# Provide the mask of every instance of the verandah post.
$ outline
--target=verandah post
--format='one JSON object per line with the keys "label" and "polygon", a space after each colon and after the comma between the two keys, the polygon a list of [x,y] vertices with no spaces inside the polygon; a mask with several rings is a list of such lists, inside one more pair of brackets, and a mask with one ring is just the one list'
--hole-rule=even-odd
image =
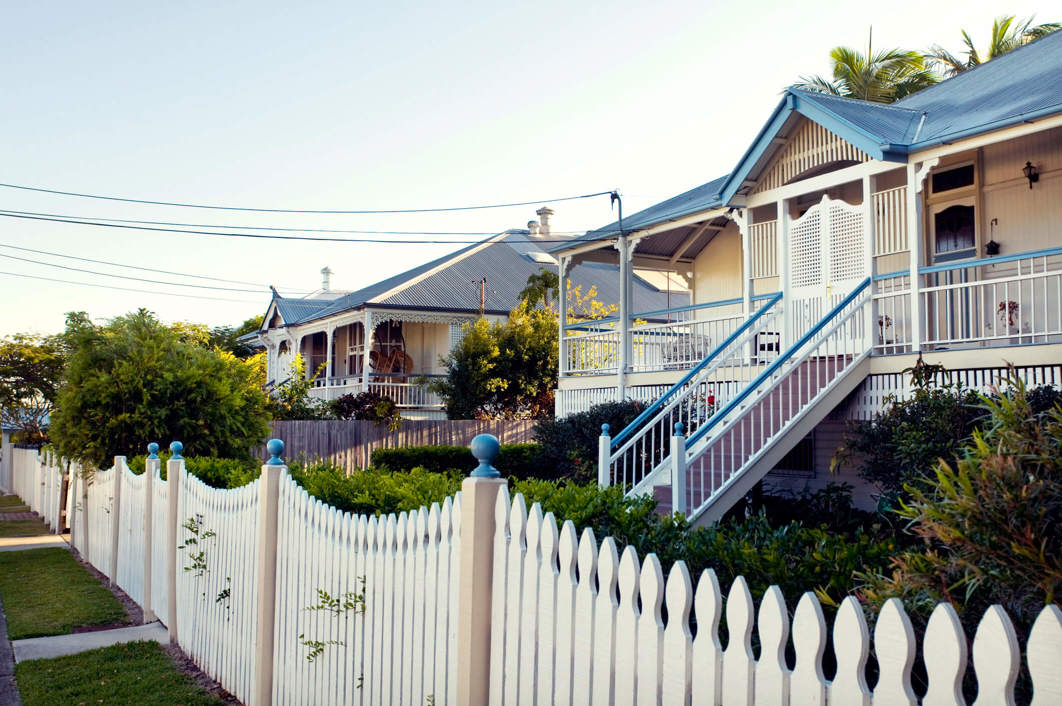
{"label": "verandah post", "polygon": [[113,480],[111,518],[111,552],[109,566],[110,580],[111,586],[117,586],[117,575],[120,529],[122,472],[127,460],[125,456],[115,456],[113,467]]}
{"label": "verandah post", "polygon": [[686,490],[687,481],[686,470],[686,440],[682,422],[674,422],[674,432],[671,438],[670,451],[670,456],[672,460],[672,512],[687,514],[686,499],[687,495]]}
{"label": "verandah post", "polygon": [[603,488],[609,486],[610,479],[609,466],[610,468],[611,448],[610,425],[604,422],[601,427],[601,434],[599,437],[598,460],[598,485]]}
{"label": "verandah post", "polygon": [[144,530],[143,595],[142,610],[144,623],[154,622],[157,618],[152,608],[153,540],[153,523],[154,477],[160,467],[160,461],[157,454],[160,446],[152,441],[147,447],[149,454],[145,462],[144,495]]}
{"label": "verandah post", "polygon": [[257,605],[254,676],[255,681],[254,706],[263,706],[272,703],[273,683],[277,553],[279,489],[280,479],[287,470],[280,457],[284,449],[284,443],[278,439],[271,439],[266,446],[271,457],[262,467],[258,491],[257,582]]}
{"label": "verandah post", "polygon": [[179,505],[180,481],[184,461],[181,455],[183,444],[177,440],[170,444],[171,457],[167,464],[167,499],[168,503],[167,526],[167,578],[168,598],[167,625],[170,644],[178,644],[177,615],[177,594],[178,532],[180,525],[178,514]]}
{"label": "verandah post", "polygon": [[487,706],[489,701],[494,538],[495,534],[495,504],[499,488],[506,486],[507,482],[492,465],[501,447],[497,438],[488,434],[480,434],[472,440],[470,448],[479,465],[462,484],[457,636],[457,703],[463,706]]}

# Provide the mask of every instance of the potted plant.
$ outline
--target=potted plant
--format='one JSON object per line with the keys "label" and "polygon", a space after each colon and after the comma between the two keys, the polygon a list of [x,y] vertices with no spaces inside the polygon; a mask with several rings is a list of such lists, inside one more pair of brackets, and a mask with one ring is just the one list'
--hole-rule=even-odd
{"label": "potted plant", "polygon": [[997,315],[1002,323],[1007,327],[1007,333],[1010,334],[1018,333],[1020,329],[1019,304],[1012,300],[998,302]]}

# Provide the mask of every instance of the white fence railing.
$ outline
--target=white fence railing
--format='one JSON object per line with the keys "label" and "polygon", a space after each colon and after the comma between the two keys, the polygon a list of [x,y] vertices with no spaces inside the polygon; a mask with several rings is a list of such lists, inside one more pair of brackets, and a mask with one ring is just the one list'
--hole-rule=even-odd
{"label": "white fence railing", "polygon": [[49,452],[40,452],[32,448],[10,447],[4,451],[11,454],[12,480],[12,490],[30,509],[38,514],[51,531],[56,532],[62,530],[62,509],[61,496],[65,475],[65,464]]}
{"label": "white fence railing", "polygon": [[[830,628],[813,592],[803,594],[792,615],[778,587],[767,589],[758,606],[741,576],[725,592],[712,570],[693,578],[682,561],[663,568],[654,554],[640,558],[634,549],[557,521],[494,478],[469,478],[457,498],[409,513],[376,517],[346,514],[309,497],[278,465],[267,464],[260,479],[234,491],[209,488],[185,471],[183,459],[169,461],[166,481],[149,459],[150,475],[133,476],[119,456],[112,470],[82,474],[74,464],[71,523],[76,548],[102,572],[114,556],[119,585],[134,593],[139,580],[146,614],[171,615],[155,586],[176,588],[175,621],[168,625],[172,637],[204,671],[246,704],[263,704],[596,704],[635,706],[751,704],[964,704],[961,685],[975,680],[979,703],[1012,703],[1018,669],[1025,668],[1036,706],[1062,703],[1062,611],[1057,604],[1043,608],[1022,646],[1007,615],[998,605],[987,610],[973,636],[971,652],[955,611],[947,603],[936,606],[923,636],[917,637],[899,600],[889,600],[871,628],[854,596],[844,599]],[[911,683],[912,665],[922,653],[929,689],[920,701]],[[837,669],[831,681],[823,677],[823,660],[831,639]],[[140,527],[152,527],[151,560],[145,561],[145,543],[132,537]],[[867,662],[873,648],[878,676],[869,688]],[[177,512],[169,514],[167,488],[178,487]],[[724,648],[719,630],[725,612],[728,638]],[[476,453],[488,469],[495,452]],[[152,521],[136,521],[149,507]]]}
{"label": "white fence railing", "polygon": [[[422,384],[422,378],[426,381],[442,376],[409,374],[397,380],[396,376],[370,375],[367,389],[392,399],[399,409],[418,409],[437,410],[445,407],[442,398]],[[357,394],[365,390],[365,382],[360,375],[326,379],[322,378],[316,379],[314,385],[309,391],[309,395],[316,399],[330,401],[348,394]]]}

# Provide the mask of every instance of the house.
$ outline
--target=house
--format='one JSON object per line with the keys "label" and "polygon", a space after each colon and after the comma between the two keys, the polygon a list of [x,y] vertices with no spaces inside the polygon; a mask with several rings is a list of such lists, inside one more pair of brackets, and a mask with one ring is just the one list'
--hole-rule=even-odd
{"label": "house", "polygon": [[[274,291],[256,340],[267,352],[267,379],[274,384],[285,380],[297,353],[306,363],[306,375],[314,380],[311,394],[320,399],[333,399],[345,394],[373,390],[393,399],[407,418],[444,418],[442,401],[420,382],[444,373],[441,360],[460,340],[463,325],[483,316],[494,321],[503,321],[518,304],[529,276],[556,267],[557,260],[544,250],[566,236],[551,232],[552,209],[541,208],[527,229],[512,229],[356,291],[338,291],[331,288],[331,268],[323,268],[321,289],[301,298],[283,297]],[[689,293],[680,280],[647,270],[632,277],[634,300],[650,311],[689,304]],[[618,301],[619,279],[613,265],[589,262],[574,268],[569,277],[585,296],[596,285],[598,301]],[[612,319],[595,324],[608,328]]]}
{"label": "house", "polygon": [[[881,408],[885,396],[907,394],[910,369],[918,360],[947,367],[951,379],[982,388],[994,382],[1009,361],[1030,384],[1060,383],[1062,358],[1062,35],[1060,31],[888,106],[789,88],[731,173],[554,248],[562,279],[587,262],[610,263],[626,278],[638,267],[664,267],[687,280],[694,299],[663,324],[640,325],[638,304],[623,300],[614,330],[566,324],[561,338],[557,414],[571,414],[602,400],[632,398],[654,402],[637,423],[602,438],[599,482],[626,485],[634,492],[654,491],[663,503],[702,523],[719,517],[763,479],[789,487],[824,485],[846,419],[866,417]],[[612,361],[595,354],[605,342],[618,352]]]}

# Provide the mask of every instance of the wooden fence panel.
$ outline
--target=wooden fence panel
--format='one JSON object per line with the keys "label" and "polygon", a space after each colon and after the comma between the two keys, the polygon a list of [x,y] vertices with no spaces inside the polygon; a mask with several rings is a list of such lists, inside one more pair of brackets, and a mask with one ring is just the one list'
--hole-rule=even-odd
{"label": "wooden fence panel", "polygon": [[[293,460],[303,456],[309,459],[320,458],[346,469],[348,473],[368,467],[372,452],[379,448],[397,448],[428,445],[467,446],[476,435],[484,433],[493,434],[504,444],[531,442],[535,420],[403,420],[398,430],[393,432],[368,420],[299,420],[271,422],[271,436],[285,441],[285,455]],[[264,460],[270,456],[263,446],[255,450],[255,456]],[[469,469],[476,463],[469,454]]]}

